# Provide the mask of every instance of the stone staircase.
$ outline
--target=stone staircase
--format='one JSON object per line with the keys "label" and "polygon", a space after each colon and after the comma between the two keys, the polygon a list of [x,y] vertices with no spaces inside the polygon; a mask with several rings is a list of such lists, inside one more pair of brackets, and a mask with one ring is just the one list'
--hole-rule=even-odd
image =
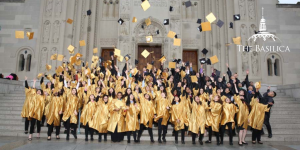
{"label": "stone staircase", "polygon": [[[271,118],[270,119],[273,131],[273,138],[268,138],[266,128],[265,131],[266,135],[262,135],[262,141],[300,141],[300,106],[300,102],[294,98],[287,96],[281,90],[277,90],[277,96],[275,99],[275,104],[272,109]],[[13,91],[7,94],[0,94],[0,136],[16,136],[25,138],[29,135],[24,134],[24,119],[22,119],[20,115],[24,101],[25,97],[24,92],[24,86],[19,86]],[[174,137],[172,137],[172,131],[173,127],[168,126],[167,141],[174,141]],[[141,139],[143,141],[150,141],[147,130],[145,130]],[[41,137],[47,138],[47,127],[42,127],[41,132]],[[77,135],[79,139],[84,139],[84,128],[80,129],[81,134]],[[154,138],[156,142],[157,139],[157,127],[153,127]],[[248,134],[246,140],[251,142],[251,131],[248,131]],[[64,130],[62,126],[61,133],[61,138],[65,138],[66,134],[62,134]],[[191,136],[186,136],[186,141],[191,141]],[[238,136],[234,136],[234,141],[238,141]],[[224,141],[228,141],[228,137],[224,137]],[[207,136],[203,139],[206,140]],[[213,142],[215,139],[213,136]],[[73,138],[71,135],[71,139]],[[107,138],[110,139],[110,137]]]}

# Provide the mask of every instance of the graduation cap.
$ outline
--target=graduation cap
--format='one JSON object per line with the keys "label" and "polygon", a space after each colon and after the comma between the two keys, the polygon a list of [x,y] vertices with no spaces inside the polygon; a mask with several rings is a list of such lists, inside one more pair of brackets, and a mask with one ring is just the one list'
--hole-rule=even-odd
{"label": "graduation cap", "polygon": [[164,25],[169,25],[169,19],[164,19],[164,23],[163,21]]}
{"label": "graduation cap", "polygon": [[136,66],[139,62],[139,61],[135,59],[135,64]]}
{"label": "graduation cap", "polygon": [[240,20],[240,14],[237,14],[232,17],[234,17],[234,21],[236,21]]}
{"label": "graduation cap", "polygon": [[228,27],[233,29],[233,24],[234,23],[230,22],[230,27]]}
{"label": "graduation cap", "polygon": [[177,59],[176,63],[179,64],[181,61],[181,59]]}
{"label": "graduation cap", "polygon": [[164,56],[162,56],[161,59],[158,60],[162,63],[165,61],[166,61],[166,57]]}
{"label": "graduation cap", "polygon": [[208,58],[206,61],[207,65],[211,65],[211,60]]}
{"label": "graduation cap", "polygon": [[96,53],[98,53],[98,48],[94,48],[93,51],[94,55]]}
{"label": "graduation cap", "polygon": [[203,58],[199,59],[199,60],[201,64],[205,64],[206,63],[206,59],[204,58]]}
{"label": "graduation cap", "polygon": [[172,12],[173,11],[173,7],[171,6],[170,5],[169,11]]}
{"label": "graduation cap", "polygon": [[34,33],[35,32],[27,32],[27,34],[26,34],[29,40],[33,39]]}
{"label": "graduation cap", "polygon": [[24,39],[24,31],[15,31],[15,38],[19,39],[17,38],[21,39]]}
{"label": "graduation cap", "polygon": [[202,51],[202,52],[205,56],[208,52],[208,51],[205,47]]}
{"label": "graduation cap", "polygon": [[171,31],[170,30],[167,36],[170,38],[174,38],[176,34],[175,32]]}
{"label": "graduation cap", "polygon": [[202,32],[202,26],[201,25],[197,28],[198,30],[198,31]]}
{"label": "graduation cap", "polygon": [[110,53],[110,56],[114,56],[114,52],[112,50]]}
{"label": "graduation cap", "polygon": [[121,26],[124,22],[124,20],[120,18],[118,21],[118,22]]}
{"label": "graduation cap", "polygon": [[209,22],[204,22],[202,23],[201,24],[202,30],[205,31],[211,31],[211,23]]}
{"label": "graduation cap", "polygon": [[141,6],[143,9],[145,11],[150,8],[150,2],[149,4],[148,0],[144,0],[141,5]]}
{"label": "graduation cap", "polygon": [[127,62],[131,57],[130,57],[128,53],[127,55],[124,56],[126,57],[124,57]]}
{"label": "graduation cap", "polygon": [[215,69],[215,72],[216,76],[220,76],[220,72],[221,73],[219,70]]}
{"label": "graduation cap", "polygon": [[88,16],[90,16],[92,12],[90,11],[92,10],[88,10],[87,13]]}
{"label": "graduation cap", "polygon": [[146,49],[141,53],[144,58],[147,58],[150,54]]}
{"label": "graduation cap", "polygon": [[46,63],[46,68],[49,72],[51,70],[52,66],[47,64]]}
{"label": "graduation cap", "polygon": [[176,62],[169,62],[169,68],[176,68]]}
{"label": "graduation cap", "polygon": [[216,19],[215,15],[212,13],[210,13],[210,14],[206,16],[206,19],[211,23],[215,21]]}
{"label": "graduation cap", "polygon": [[234,44],[239,45],[241,44],[241,37],[236,37],[238,38],[233,38],[233,40]]}
{"label": "graduation cap", "polygon": [[201,19],[198,19],[197,22],[199,24],[203,23],[202,22]]}
{"label": "graduation cap", "polygon": [[160,32],[158,29],[156,32],[157,36]]}
{"label": "graduation cap", "polygon": [[250,52],[251,48],[249,46],[245,46],[244,49],[244,51],[249,52]]}
{"label": "graduation cap", "polygon": [[257,34],[260,32],[255,30],[254,33]]}
{"label": "graduation cap", "polygon": [[151,36],[146,36],[146,42],[149,43],[153,42],[153,37]]}
{"label": "graduation cap", "polygon": [[185,66],[189,66],[189,62],[188,60],[185,64]]}
{"label": "graduation cap", "polygon": [[137,22],[137,18],[135,17],[133,17],[132,21],[133,23]]}
{"label": "graduation cap", "polygon": [[186,1],[185,4],[186,8],[193,6],[192,5],[191,1]]}
{"label": "graduation cap", "polygon": [[145,22],[148,27],[151,23],[151,19],[149,18],[148,17],[145,21]]}
{"label": "graduation cap", "polygon": [[223,21],[219,19],[216,25],[221,28],[224,24],[224,22]]}
{"label": "graduation cap", "polygon": [[178,35],[176,33],[175,38],[178,38]]}
{"label": "graduation cap", "polygon": [[85,46],[86,45],[85,40],[81,40],[80,42],[79,40],[79,45],[81,46]]}
{"label": "graduation cap", "polygon": [[73,22],[73,20],[69,18],[68,17],[67,23],[72,24]]}
{"label": "graduation cap", "polygon": [[218,58],[215,54],[214,56],[210,57],[211,64],[214,64],[219,62]]}
{"label": "graduation cap", "polygon": [[175,38],[173,44],[175,46],[181,46],[181,39]]}

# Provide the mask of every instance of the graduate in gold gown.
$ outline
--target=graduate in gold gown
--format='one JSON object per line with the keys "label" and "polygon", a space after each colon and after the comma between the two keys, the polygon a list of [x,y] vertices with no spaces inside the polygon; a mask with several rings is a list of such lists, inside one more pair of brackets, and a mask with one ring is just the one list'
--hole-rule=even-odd
{"label": "graduate in gold gown", "polygon": [[228,127],[229,137],[229,144],[232,145],[233,145],[233,140],[232,129],[235,122],[234,120],[235,114],[239,111],[238,109],[238,105],[235,103],[234,105],[228,97],[224,96],[226,99],[225,98],[225,103],[223,103],[223,108],[222,112],[221,125],[220,129],[221,135],[221,140],[220,144],[223,144],[223,139],[225,131],[226,126]]}
{"label": "graduate in gold gown", "polygon": [[185,144],[185,126],[188,126],[189,122],[190,110],[185,105],[185,103],[181,102],[180,98],[177,96],[175,96],[173,102],[172,101],[171,113],[171,117],[170,121],[173,123],[175,131],[175,144],[178,144],[178,133],[180,130],[181,134],[181,143],[184,144]]}
{"label": "graduate in gold gown", "polygon": [[94,129],[89,126],[92,121],[94,117],[94,115],[96,111],[96,106],[97,104],[95,100],[95,96],[92,94],[91,94],[88,101],[83,108],[81,115],[81,117],[80,121],[85,127],[85,141],[88,141],[88,135],[90,132],[91,138],[90,140],[93,141],[93,137]]}
{"label": "graduate in gold gown", "polygon": [[[166,137],[167,129],[167,125],[169,118],[170,115],[169,112],[171,104],[170,100],[166,98],[166,94],[167,93],[163,92],[159,94],[161,95],[157,97],[156,98],[156,109],[157,117],[155,119],[156,122],[158,122],[158,142],[161,143],[162,143],[161,139],[161,135],[163,135],[162,140],[164,141],[162,142],[166,142],[165,135]],[[163,130],[163,134],[162,133]]]}
{"label": "graduate in gold gown", "polygon": [[138,135],[138,141],[140,141],[140,138],[144,129],[144,128],[148,128],[148,132],[150,137],[151,142],[154,143],[152,127],[153,125],[153,119],[156,118],[156,114],[155,105],[151,99],[151,98],[148,93],[143,94],[142,92],[140,95],[139,93],[139,98],[141,107],[140,118],[140,129]]}
{"label": "graduate in gold gown", "polygon": [[114,142],[120,142],[124,139],[125,125],[125,121],[124,117],[125,113],[124,114],[125,105],[125,101],[121,92],[118,92],[117,97],[117,98],[112,100],[110,103],[109,107],[110,115],[110,119],[108,123],[108,131],[112,132],[111,136],[111,140]]}
{"label": "graduate in gold gown", "polygon": [[196,144],[195,141],[197,135],[200,131],[199,141],[201,146],[202,144],[203,146],[203,140],[202,142],[204,135],[205,131],[206,115],[206,110],[210,109],[209,108],[207,102],[203,101],[200,100],[199,96],[195,96],[194,100],[191,106],[192,113],[189,119],[189,131],[193,132],[192,133],[192,143],[195,144]]}
{"label": "graduate in gold gown", "polygon": [[102,135],[104,135],[104,141],[107,141],[107,132],[108,123],[110,116],[109,110],[108,107],[109,106],[108,97],[107,95],[104,95],[102,99],[101,96],[98,96],[96,100],[97,102],[97,106],[96,111],[94,117],[90,123],[90,127],[98,131],[99,135],[98,142],[101,142],[102,140]]}
{"label": "graduate in gold gown", "polygon": [[136,131],[140,130],[139,129],[139,124],[138,115],[140,112],[140,106],[136,101],[133,94],[130,94],[127,99],[126,104],[124,111],[125,111],[125,122],[126,127],[125,131],[127,132],[127,143],[130,143],[130,138],[131,134],[133,134],[134,140],[134,142],[138,142],[137,138],[136,137]]}
{"label": "graduate in gold gown", "polygon": [[46,115],[48,127],[48,140],[51,140],[51,135],[53,131],[53,127],[55,126],[56,130],[56,139],[60,139],[59,135],[60,131],[60,122],[63,106],[63,98],[60,94],[63,94],[61,93],[59,94],[59,89],[57,88],[56,87],[53,91],[53,96],[51,96],[51,100],[49,104],[49,109],[47,114]]}
{"label": "graduate in gold gown", "polygon": [[40,138],[41,123],[40,123],[42,119],[44,113],[45,103],[45,98],[41,89],[36,90],[35,87],[36,79],[34,79],[33,82],[33,88],[31,92],[31,96],[32,98],[29,110],[29,118],[31,119],[30,126],[30,133],[28,139],[29,140],[31,141],[32,140],[32,136],[35,124],[37,123],[37,137]]}
{"label": "graduate in gold gown", "polygon": [[28,129],[30,120],[29,115],[29,110],[31,106],[29,105],[34,104],[30,101],[32,101],[31,91],[32,89],[28,86],[27,77],[25,77],[25,96],[26,96],[23,106],[21,114],[21,117],[25,118],[25,132],[23,133],[28,134]]}
{"label": "graduate in gold gown", "polygon": [[265,116],[265,112],[268,112],[273,104],[271,103],[270,103],[267,105],[262,104],[260,99],[256,98],[253,97],[250,104],[251,106],[251,111],[248,117],[248,122],[250,127],[251,126],[253,128],[252,135],[252,143],[255,144],[256,144],[256,140],[259,144],[263,144],[261,141],[261,132],[264,121]]}

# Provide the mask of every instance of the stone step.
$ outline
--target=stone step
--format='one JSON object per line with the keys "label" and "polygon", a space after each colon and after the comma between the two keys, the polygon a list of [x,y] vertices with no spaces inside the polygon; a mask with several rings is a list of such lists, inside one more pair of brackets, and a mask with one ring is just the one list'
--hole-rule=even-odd
{"label": "stone step", "polygon": [[292,119],[290,118],[296,119],[300,118],[300,115],[273,115],[271,112],[271,119],[280,119],[289,118]]}
{"label": "stone step", "polygon": [[296,100],[295,98],[291,97],[275,97],[274,99],[275,103],[277,101],[283,101]]}
{"label": "stone step", "polygon": [[25,94],[25,90],[24,89],[22,90],[18,90],[12,91],[8,94]]}
{"label": "stone step", "polygon": [[293,111],[295,110],[284,110],[280,111],[272,111],[272,115],[300,115],[300,111],[299,110]]}
{"label": "stone step", "polygon": [[23,100],[24,101],[26,97],[25,98],[25,94],[24,96],[1,96],[0,99],[3,100]]}
{"label": "stone step", "polygon": [[0,114],[6,114],[15,115],[19,115],[22,113],[20,111],[6,110],[0,110]]}
{"label": "stone step", "polygon": [[299,107],[276,107],[272,108],[271,112],[278,111],[292,110],[297,111],[299,110]]}
{"label": "stone step", "polygon": [[275,101],[275,105],[272,106],[272,110],[274,108],[284,107],[291,108],[296,108],[294,107],[300,108],[300,104],[279,104],[277,105]]}
{"label": "stone step", "polygon": [[8,93],[10,94],[6,94],[3,96],[13,97],[11,96],[16,97],[22,96],[20,97],[25,97],[25,93],[18,93],[20,94],[16,93]]}
{"label": "stone step", "polygon": [[7,107],[3,106],[0,106],[0,111],[3,110],[11,110],[20,111],[21,112],[22,111],[22,107],[14,107],[16,106],[12,107],[6,106]]}
{"label": "stone step", "polygon": [[300,104],[300,101],[292,100],[286,100],[282,101],[284,100],[280,101],[275,100],[275,105],[280,104]]}

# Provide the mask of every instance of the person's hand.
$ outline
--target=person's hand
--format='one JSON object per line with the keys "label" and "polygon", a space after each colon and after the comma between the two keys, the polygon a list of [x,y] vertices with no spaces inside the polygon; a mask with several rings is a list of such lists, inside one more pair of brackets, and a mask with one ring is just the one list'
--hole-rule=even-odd
{"label": "person's hand", "polygon": [[212,95],[209,96],[209,101],[211,101],[212,97]]}
{"label": "person's hand", "polygon": [[62,113],[62,111],[59,111],[59,115],[63,114]]}
{"label": "person's hand", "polygon": [[253,91],[250,92],[253,94],[255,94],[255,92]]}
{"label": "person's hand", "polygon": [[155,118],[158,116],[154,115],[154,119]]}
{"label": "person's hand", "polygon": [[25,78],[26,81],[28,79],[26,75]]}
{"label": "person's hand", "polygon": [[226,76],[225,72],[223,75],[224,76]]}
{"label": "person's hand", "polygon": [[270,90],[270,88],[272,87],[268,86],[268,90]]}
{"label": "person's hand", "polygon": [[234,85],[236,82],[235,78],[233,81]]}
{"label": "person's hand", "polygon": [[114,56],[112,54],[111,59],[114,60]]}
{"label": "person's hand", "polygon": [[176,68],[175,71],[178,72],[180,71],[179,68]]}
{"label": "person's hand", "polygon": [[168,106],[165,108],[169,110],[171,108]]}
{"label": "person's hand", "polygon": [[249,70],[246,70],[246,74],[248,75],[249,74]]}
{"label": "person's hand", "polygon": [[36,78],[34,78],[33,81],[36,82]]}
{"label": "person's hand", "polygon": [[101,92],[97,95],[100,97],[102,93]]}
{"label": "person's hand", "polygon": [[241,98],[243,101],[244,97],[245,96],[240,96],[240,100]]}
{"label": "person's hand", "polygon": [[180,123],[180,119],[177,119],[177,122]]}
{"label": "person's hand", "polygon": [[190,67],[192,67],[192,63],[190,63]]}
{"label": "person's hand", "polygon": [[75,109],[74,113],[76,116],[78,114],[76,110]]}
{"label": "person's hand", "polygon": [[78,81],[82,81],[82,78],[79,78]]}
{"label": "person's hand", "polygon": [[270,102],[267,104],[272,105],[275,103]]}
{"label": "person's hand", "polygon": [[229,67],[228,63],[227,62],[226,65],[228,69]]}
{"label": "person's hand", "polygon": [[182,61],[182,66],[186,65],[184,64],[186,63]]}

